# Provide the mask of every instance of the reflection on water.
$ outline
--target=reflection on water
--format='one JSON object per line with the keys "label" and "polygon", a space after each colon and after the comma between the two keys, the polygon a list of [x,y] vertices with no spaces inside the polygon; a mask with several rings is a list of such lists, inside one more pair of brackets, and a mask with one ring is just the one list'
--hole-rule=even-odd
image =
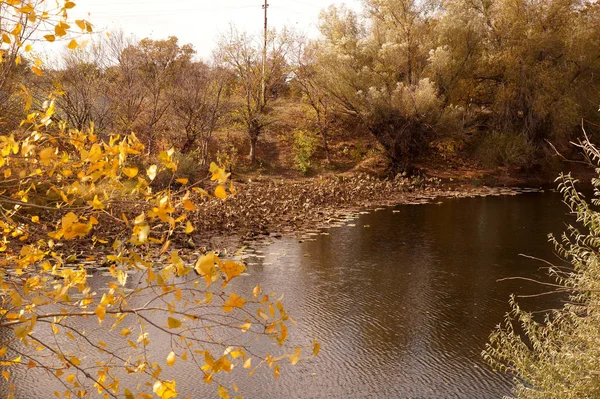
{"label": "reflection on water", "polygon": [[[547,193],[505,197],[447,200],[442,205],[402,206],[361,216],[349,226],[328,230],[329,234],[316,236],[314,241],[300,243],[291,239],[283,239],[263,248],[254,256],[249,257],[249,274],[236,282],[239,288],[250,290],[256,284],[285,294],[285,302],[291,314],[300,323],[291,336],[292,343],[304,344],[316,338],[323,343],[319,358],[282,369],[280,378],[274,381],[268,371],[248,377],[243,369],[233,376],[246,398],[499,398],[510,391],[510,379],[488,369],[480,355],[490,332],[508,310],[507,298],[512,292],[535,293],[543,291],[541,286],[517,280],[497,282],[500,278],[517,275],[537,279],[545,276],[540,263],[518,256],[523,253],[554,260],[551,247],[547,242],[546,233],[561,231],[566,209],[557,194]],[[178,389],[182,397],[201,398],[215,393],[216,387],[203,385],[200,374],[180,361],[168,373],[178,378]],[[19,377],[18,388],[20,398],[51,398],[54,381],[47,378],[47,384],[32,383],[41,376],[31,371]],[[556,299],[543,297],[525,302],[526,307],[545,309],[556,304]],[[168,353],[168,342],[156,349]]]}

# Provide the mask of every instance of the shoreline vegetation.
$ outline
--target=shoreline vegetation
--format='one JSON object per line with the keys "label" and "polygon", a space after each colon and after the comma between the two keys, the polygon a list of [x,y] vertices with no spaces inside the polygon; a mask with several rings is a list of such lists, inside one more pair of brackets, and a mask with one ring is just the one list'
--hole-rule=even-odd
{"label": "shoreline vegetation", "polygon": [[[311,239],[320,230],[345,224],[361,213],[375,211],[392,206],[429,204],[449,198],[466,198],[496,196],[510,196],[556,189],[557,183],[546,178],[505,169],[486,171],[471,169],[466,173],[458,169],[433,170],[428,171],[444,177],[408,176],[405,172],[388,178],[362,172],[348,172],[341,174],[323,174],[310,177],[297,178],[280,175],[261,176],[254,173],[236,176],[232,180],[235,193],[224,199],[194,193],[189,198],[195,205],[195,209],[188,214],[188,219],[196,228],[192,234],[176,233],[171,238],[171,248],[180,251],[182,257],[192,259],[200,253],[214,252],[226,256],[235,253],[242,248],[269,240],[290,237],[300,240]],[[64,245],[72,245],[73,262],[79,262],[90,255],[87,248],[74,241]],[[113,226],[100,215],[97,235],[110,236]],[[582,176],[581,186],[585,186],[593,170],[578,168],[576,175]],[[107,261],[94,257],[89,261],[85,261],[86,268],[103,267]],[[110,242],[104,247],[97,243],[91,249],[101,254],[110,254]],[[135,209],[128,211],[128,217],[134,217]]]}
{"label": "shoreline vegetation", "polygon": [[197,229],[194,235],[179,244],[182,248],[222,251],[232,253],[239,248],[255,242],[286,236],[303,240],[311,237],[316,231],[346,223],[361,212],[380,210],[384,207],[407,204],[412,205],[425,204],[448,198],[465,198],[510,195],[542,191],[546,188],[554,189],[550,183],[543,185],[530,185],[531,180],[524,180],[512,187],[482,185],[479,180],[444,180],[434,177],[409,177],[399,174],[391,178],[381,178],[362,173],[322,176],[299,179],[289,179],[278,177],[249,178],[247,182],[236,182],[236,194],[224,200],[208,199],[202,202],[190,217]]}

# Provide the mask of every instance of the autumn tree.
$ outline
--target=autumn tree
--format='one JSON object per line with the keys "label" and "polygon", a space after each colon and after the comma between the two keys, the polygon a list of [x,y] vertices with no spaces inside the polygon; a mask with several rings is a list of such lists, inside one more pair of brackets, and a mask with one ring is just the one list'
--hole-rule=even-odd
{"label": "autumn tree", "polygon": [[[174,398],[178,393],[177,382],[163,372],[176,362],[188,361],[195,366],[204,382],[215,383],[219,397],[230,397],[219,376],[236,369],[252,371],[265,364],[277,377],[282,359],[296,365],[304,349],[285,347],[290,319],[279,298],[265,292],[258,286],[248,293],[236,292],[229,283],[245,271],[245,266],[234,259],[219,259],[213,252],[187,257],[176,244],[194,232],[195,211],[203,201],[223,201],[236,192],[226,172],[213,163],[206,181],[194,182],[179,178],[162,191],[149,186],[163,170],[177,171],[174,148],[156,154],[156,162],[140,168],[139,158],[148,150],[134,133],[97,135],[92,124],[79,129],[60,119],[55,92],[38,106],[26,88],[22,92],[26,110],[20,129],[0,136],[0,253],[0,363],[3,379],[8,380],[9,397],[14,397],[20,368],[59,380],[63,390],[54,392],[57,397],[89,397],[96,393],[104,397],[149,398],[153,393],[163,399]],[[125,48],[142,59],[140,73],[160,86],[154,94],[162,96],[164,87],[157,82],[179,61],[188,61],[185,54],[172,39],[165,42],[143,42],[142,50]],[[69,36],[68,10],[76,5],[68,0],[53,15],[41,13],[45,26],[54,28],[47,41]],[[92,320],[104,329],[115,331],[122,344],[112,348],[101,338],[77,328],[77,320]],[[100,289],[94,288],[86,260],[105,264],[109,275]],[[262,337],[276,342],[280,348],[273,353],[256,353],[250,343]],[[9,2],[15,15],[35,19],[37,5]],[[169,99],[160,98],[157,104],[150,101],[141,105],[155,122]],[[161,354],[147,350],[154,345],[157,331],[170,339],[169,353]],[[81,32],[92,30],[88,21],[74,21]],[[44,76],[44,66],[34,61],[31,72]],[[81,352],[97,351],[97,359],[83,358]],[[10,40],[18,40],[21,30],[12,30]],[[75,50],[79,43],[73,38],[67,46]],[[125,375],[135,375],[134,381],[121,378]]]}
{"label": "autumn tree", "polygon": [[[31,56],[32,42],[44,39],[41,30],[49,29],[45,38],[52,41],[65,36],[70,25],[60,23],[63,15],[66,10],[65,6],[66,2],[61,2],[55,6],[44,1],[39,1],[36,7],[20,1],[0,2],[0,33],[2,41],[0,49],[0,112],[2,116],[1,125],[3,130],[9,130],[18,126],[20,118],[17,114],[22,113],[23,102],[18,98],[27,95],[22,84],[31,74],[41,75],[41,59]],[[78,22],[86,29],[88,22],[81,20]],[[75,40],[73,47],[78,46]]]}
{"label": "autumn tree", "polygon": [[288,58],[291,54],[295,41],[291,32],[284,29],[281,33],[271,29],[268,35],[267,48],[267,60],[263,75],[262,56],[262,41],[247,33],[238,31],[233,27],[228,35],[222,36],[218,44],[218,49],[215,55],[216,60],[225,66],[232,69],[237,79],[237,85],[241,104],[236,111],[236,115],[246,130],[250,141],[250,148],[249,159],[252,164],[256,159],[256,148],[259,138],[270,121],[268,104],[276,89],[286,77],[288,73]]}
{"label": "autumn tree", "polygon": [[173,100],[168,91],[172,88],[177,76],[185,65],[190,62],[195,51],[191,45],[179,46],[177,37],[171,37],[166,40],[158,40],[144,39],[132,46],[125,48],[122,56],[126,63],[132,63],[134,78],[139,79],[138,87],[144,90],[144,99],[141,103],[140,121],[136,129],[148,147],[151,152],[157,143],[157,135],[165,132],[166,128],[168,111],[173,106]]}
{"label": "autumn tree", "polygon": [[176,76],[176,81],[173,91],[173,108],[175,119],[180,124],[184,134],[179,147],[180,151],[185,154],[198,148],[200,161],[204,165],[208,164],[209,145],[212,135],[218,125],[221,118],[226,111],[227,71],[219,67],[212,67],[202,62],[191,62],[186,64]]}
{"label": "autumn tree", "polygon": [[147,95],[147,89],[144,85],[140,76],[138,60],[128,49],[134,48],[138,41],[121,31],[111,33],[109,38],[103,41],[106,53],[114,62],[107,66],[107,72],[111,79],[109,88],[110,92],[110,100],[115,110],[114,115],[114,128],[118,131],[132,131],[138,127],[139,120],[144,109],[143,105]]}
{"label": "autumn tree", "polygon": [[114,118],[114,105],[111,98],[111,80],[108,75],[103,53],[97,49],[103,44],[95,43],[84,49],[72,50],[65,52],[62,58],[62,65],[60,69],[46,73],[41,79],[49,80],[54,91],[60,94],[57,98],[57,106],[63,119],[76,129],[82,130],[94,124],[98,132],[106,133],[113,124]]}
{"label": "autumn tree", "polygon": [[319,50],[319,45],[315,42],[309,42],[307,43],[299,42],[295,60],[293,74],[294,78],[293,82],[299,89],[302,94],[303,99],[310,107],[313,112],[315,124],[319,135],[321,139],[327,162],[331,163],[331,157],[329,145],[329,137],[335,115],[335,102],[328,92],[326,86],[322,80],[322,73],[319,65],[317,61],[317,54]]}
{"label": "autumn tree", "polygon": [[598,35],[598,4],[593,2],[569,0],[554,0],[545,2],[527,1],[457,1],[446,2],[446,10],[439,23],[439,45],[432,53],[431,68],[437,81],[450,102],[477,112],[479,121],[489,131],[497,131],[504,135],[520,136],[536,147],[548,139],[564,147],[577,131],[582,116],[597,121],[598,83],[596,72],[600,62],[597,43],[590,35]]}

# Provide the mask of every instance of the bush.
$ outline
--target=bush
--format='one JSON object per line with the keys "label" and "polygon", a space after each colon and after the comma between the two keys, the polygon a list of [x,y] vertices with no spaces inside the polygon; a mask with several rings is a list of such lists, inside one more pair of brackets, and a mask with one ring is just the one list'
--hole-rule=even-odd
{"label": "bush", "polygon": [[294,159],[296,168],[304,175],[308,174],[312,168],[312,157],[318,148],[319,138],[314,132],[303,130],[299,130],[294,133],[294,149],[295,155]]}
{"label": "bush", "polygon": [[224,148],[217,151],[216,156],[216,160],[219,165],[222,165],[223,168],[229,172],[233,172],[236,167],[238,162],[239,154],[238,147],[234,144],[230,142],[225,145]]}
{"label": "bush", "polygon": [[399,82],[392,91],[386,87],[379,88],[371,87],[367,92],[359,94],[364,102],[364,113],[362,117],[369,130],[385,149],[395,169],[408,169],[414,158],[427,147],[427,143],[437,134],[433,126],[437,125],[442,115],[443,105],[434,83],[426,78],[421,80],[415,85],[407,85]]}
{"label": "bush", "polygon": [[476,155],[485,167],[508,166],[529,168],[534,165],[536,152],[534,144],[522,135],[496,132],[492,132],[483,138],[476,151]]}
{"label": "bush", "polygon": [[[562,175],[559,187],[570,210],[577,217],[578,227],[570,226],[560,239],[549,236],[559,254],[570,263],[570,268],[552,266],[548,273],[557,280],[556,292],[570,295],[565,305],[546,316],[543,322],[536,321],[531,313],[523,311],[515,301],[511,299],[512,309],[504,324],[493,333],[483,355],[494,368],[513,375],[515,385],[514,394],[519,399],[548,398],[559,399],[600,398],[600,212],[593,208],[600,205],[600,179],[592,179],[596,197],[589,204],[575,188],[576,181],[569,175]],[[587,156],[598,164],[600,151],[586,141],[583,146]]]}
{"label": "bush", "polygon": [[[194,183],[199,181],[206,177],[208,169],[202,166],[197,158],[197,154],[193,152],[184,154],[176,152],[173,156],[174,161],[177,163],[177,168],[175,172],[167,169],[160,172],[152,182],[152,187],[159,189],[164,189],[170,186],[174,180],[186,178],[190,182]],[[152,163],[157,163],[161,161],[157,160]],[[147,167],[151,165],[146,165]]]}

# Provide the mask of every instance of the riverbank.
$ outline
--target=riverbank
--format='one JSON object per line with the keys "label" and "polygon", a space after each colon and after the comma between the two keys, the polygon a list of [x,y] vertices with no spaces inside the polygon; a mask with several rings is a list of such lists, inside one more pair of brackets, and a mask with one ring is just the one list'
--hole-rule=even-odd
{"label": "riverbank", "polygon": [[428,203],[440,198],[456,198],[485,196],[516,195],[524,191],[539,190],[513,187],[498,187],[482,186],[475,182],[457,182],[452,179],[445,180],[435,177],[407,177],[400,174],[393,178],[382,179],[361,173],[355,174],[333,175],[302,179],[255,178],[236,183],[237,193],[225,200],[197,198],[198,208],[189,216],[197,230],[191,240],[187,240],[186,246],[193,248],[232,249],[245,243],[289,235],[302,239],[319,229],[338,225],[362,211],[400,204],[419,204]]}

